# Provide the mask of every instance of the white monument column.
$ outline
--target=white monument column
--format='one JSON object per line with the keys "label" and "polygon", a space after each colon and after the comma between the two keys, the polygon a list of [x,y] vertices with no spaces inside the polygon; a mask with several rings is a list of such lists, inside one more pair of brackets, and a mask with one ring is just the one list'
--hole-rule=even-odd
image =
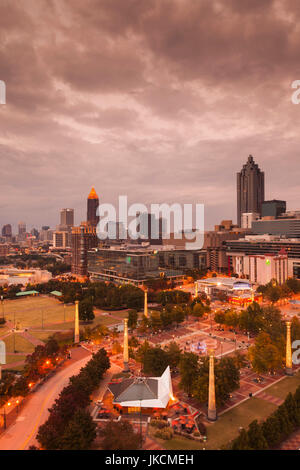
{"label": "white monument column", "polygon": [[209,354],[209,387],[208,408],[208,414],[207,416],[210,421],[215,421],[217,418],[216,407],[215,390],[215,386],[214,365],[214,351],[210,349]]}
{"label": "white monument column", "polygon": [[129,370],[128,364],[129,360],[128,347],[128,319],[124,319],[124,337],[123,354],[124,372],[128,372]]}
{"label": "white monument column", "polygon": [[147,319],[148,317],[148,307],[147,294],[148,292],[147,287],[144,292],[144,315]]}
{"label": "white monument column", "polygon": [[287,321],[286,324],[287,329],[286,338],[286,374],[289,375],[293,375],[292,366],[292,356],[291,337],[291,321]]}
{"label": "white monument column", "polygon": [[79,333],[79,301],[75,301],[75,320],[74,337],[74,343],[79,343],[79,338],[80,340]]}
{"label": "white monument column", "polygon": [[2,365],[6,364],[6,345],[4,341],[0,341],[0,382],[2,378]]}

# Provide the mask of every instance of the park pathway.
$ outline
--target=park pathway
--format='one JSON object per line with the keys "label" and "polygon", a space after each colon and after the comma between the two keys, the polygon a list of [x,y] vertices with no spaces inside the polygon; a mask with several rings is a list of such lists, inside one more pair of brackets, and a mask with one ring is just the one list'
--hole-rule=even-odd
{"label": "park pathway", "polygon": [[279,406],[285,401],[280,398],[274,396],[266,393],[265,392],[261,392],[261,393],[256,394],[256,397],[264,400],[276,405],[277,406]]}
{"label": "park pathway", "polygon": [[279,449],[282,450],[299,450],[300,448],[300,428],[299,430],[295,432],[286,440],[280,445]]}
{"label": "park pathway", "polygon": [[20,333],[21,336],[35,346],[42,345],[46,344],[42,341],[36,338],[29,333],[24,331],[25,332]]}

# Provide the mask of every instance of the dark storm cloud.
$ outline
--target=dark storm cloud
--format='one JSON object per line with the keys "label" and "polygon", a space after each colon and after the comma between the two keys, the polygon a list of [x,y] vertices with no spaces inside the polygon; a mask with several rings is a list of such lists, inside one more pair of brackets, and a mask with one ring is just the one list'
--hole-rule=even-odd
{"label": "dark storm cloud", "polygon": [[300,174],[298,142],[300,107],[291,104],[291,81],[300,78],[299,51],[299,2],[291,0],[112,0],[27,0],[23,2],[2,0],[0,7],[0,78],[7,84],[7,104],[0,107],[0,155],[2,166],[0,191],[1,223],[16,222],[21,218],[34,225],[58,223],[58,210],[66,205],[77,209],[77,223],[84,219],[85,199],[91,185],[95,185],[102,200],[115,202],[118,194],[128,194],[130,202],[205,202],[208,227],[222,219],[235,217],[235,175],[251,152],[266,174],[266,196],[287,199],[289,208],[299,208],[298,185]]}

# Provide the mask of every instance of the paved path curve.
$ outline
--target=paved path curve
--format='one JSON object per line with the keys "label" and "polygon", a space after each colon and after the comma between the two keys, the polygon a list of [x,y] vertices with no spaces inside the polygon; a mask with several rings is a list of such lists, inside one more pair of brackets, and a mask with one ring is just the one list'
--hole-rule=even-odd
{"label": "paved path curve", "polygon": [[49,414],[48,410],[63,388],[67,385],[69,378],[73,375],[78,374],[80,370],[90,359],[90,354],[85,356],[65,367],[39,388],[32,396],[32,397],[20,412],[16,422],[8,428],[6,432],[1,435],[0,440],[0,450],[26,450],[31,445],[36,444],[36,435],[39,427],[47,418]]}

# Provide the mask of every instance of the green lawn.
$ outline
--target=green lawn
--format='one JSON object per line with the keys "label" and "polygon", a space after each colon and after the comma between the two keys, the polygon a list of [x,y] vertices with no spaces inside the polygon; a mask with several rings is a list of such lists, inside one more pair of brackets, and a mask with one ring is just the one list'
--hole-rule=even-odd
{"label": "green lawn", "polygon": [[219,449],[237,436],[239,432],[239,427],[247,428],[250,423],[255,419],[262,420],[271,414],[277,407],[273,404],[261,399],[253,397],[253,398],[247,400],[240,405],[233,408],[219,417],[216,422],[207,426],[207,442],[205,446],[206,449]]}
{"label": "green lawn", "polygon": [[[57,300],[57,299],[45,296],[46,297],[32,297],[14,300],[6,300],[4,303],[4,308],[5,318],[13,322],[20,322],[22,328],[35,326],[36,327],[42,325],[42,315],[44,324],[59,323],[64,323],[64,307],[62,303]],[[74,319],[75,305],[65,306],[65,316],[67,323]]]}
{"label": "green lawn", "polygon": [[10,331],[10,329],[6,326],[1,326],[0,329],[0,340],[1,338],[2,337]]}
{"label": "green lawn", "polygon": [[300,372],[297,373],[297,374],[291,377],[287,377],[282,380],[276,384],[273,385],[267,389],[266,388],[266,393],[274,396],[280,398],[285,399],[285,398],[289,392],[295,393],[296,389],[300,386]]}
{"label": "green lawn", "polygon": [[19,355],[7,354],[6,357],[6,364],[9,364],[13,366],[13,363],[20,362],[20,361],[24,361],[26,357],[26,355]]}
{"label": "green lawn", "polygon": [[44,342],[46,342],[48,338],[54,334],[56,333],[53,331],[40,331],[30,330],[30,335]]}
{"label": "green lawn", "polygon": [[164,449],[171,450],[193,450],[206,448],[206,450],[219,449],[233,439],[238,435],[240,426],[246,428],[254,419],[263,420],[275,410],[277,406],[257,398],[253,398],[246,401],[240,405],[232,409],[220,416],[216,422],[207,425],[207,442],[199,442],[177,436],[172,439],[167,441],[155,438]]}
{"label": "green lawn", "polygon": [[[31,353],[34,351],[34,347],[28,340],[24,338],[18,333],[16,333],[15,336],[15,348],[16,352],[19,352],[27,354]],[[6,353],[10,353],[14,352],[14,335],[12,334],[2,340],[5,342],[6,346]]]}

